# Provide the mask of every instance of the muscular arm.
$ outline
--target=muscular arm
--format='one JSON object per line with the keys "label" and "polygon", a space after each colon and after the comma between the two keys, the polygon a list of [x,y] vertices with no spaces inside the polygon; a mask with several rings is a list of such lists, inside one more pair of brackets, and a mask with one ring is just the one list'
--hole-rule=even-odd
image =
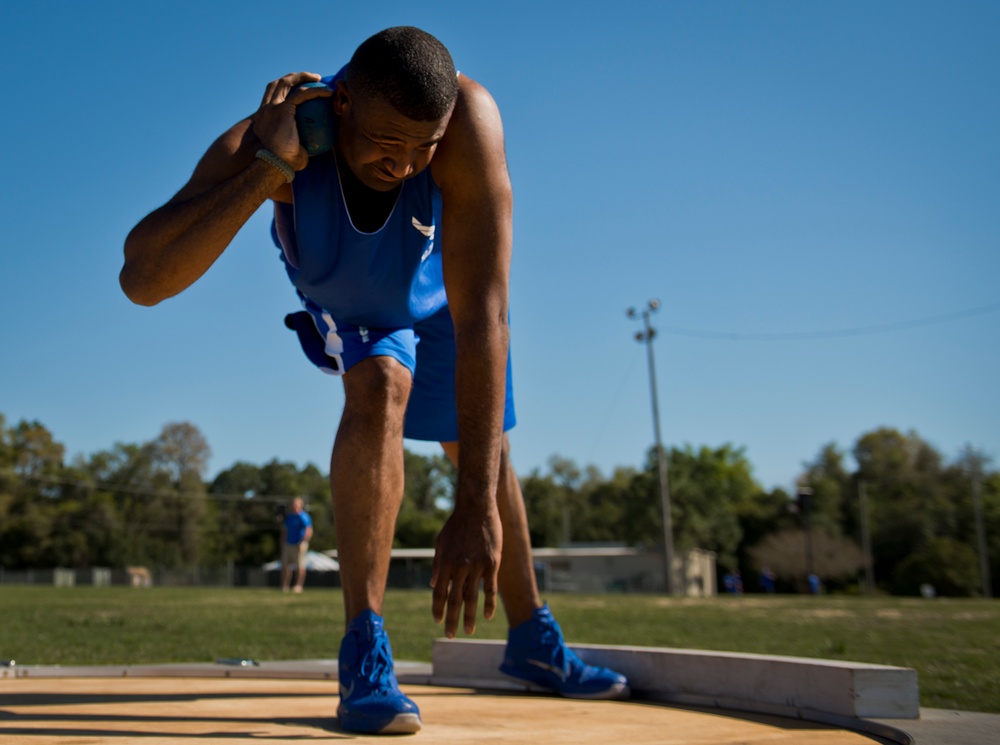
{"label": "muscular arm", "polygon": [[[497,107],[487,91],[467,78],[461,78],[459,99],[447,132],[432,163],[432,172],[443,193],[442,249],[445,284],[457,336],[456,385],[460,453],[455,508],[451,533],[442,532],[442,538],[465,546],[467,553],[474,553],[477,540],[495,557],[495,566],[486,558],[482,576],[486,598],[485,615],[491,617],[495,606],[496,576],[502,543],[496,499],[502,437],[508,343],[508,292],[512,237],[512,194],[504,152],[502,125]],[[448,629],[457,623],[458,605],[465,601],[465,631],[473,631],[478,577],[468,582],[457,599],[454,587],[448,599]],[[435,616],[440,619],[446,588],[435,584]],[[446,571],[447,553],[436,562]]]}
{"label": "muscular arm", "polygon": [[216,140],[199,162],[190,180],[167,204],[148,215],[133,228],[125,242],[125,262],[119,277],[122,289],[133,302],[144,305],[153,305],[184,290],[203,275],[228,246],[241,227],[268,198],[291,201],[291,190],[279,170],[254,157],[261,146],[271,150],[298,170],[305,167],[308,159],[298,140],[294,119],[295,106],[305,100],[330,93],[322,90],[289,92],[296,86],[319,79],[315,74],[299,73],[286,76],[268,85],[260,108],[253,116],[238,123]]}
{"label": "muscular arm", "polygon": [[496,105],[485,89],[463,77],[464,85],[446,137],[431,168],[443,194],[443,262],[445,283],[456,332],[457,354],[456,382],[461,455],[458,486],[462,499],[493,501],[498,475],[505,391],[505,375],[508,346],[508,293],[512,238],[512,193],[504,154],[502,126]]}

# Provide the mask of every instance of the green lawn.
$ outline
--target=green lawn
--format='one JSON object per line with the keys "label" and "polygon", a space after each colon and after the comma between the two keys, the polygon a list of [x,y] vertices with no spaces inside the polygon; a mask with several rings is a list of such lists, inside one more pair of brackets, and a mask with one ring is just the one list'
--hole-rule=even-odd
{"label": "green lawn", "polygon": [[[548,600],[570,642],[691,648],[839,659],[912,667],[918,670],[922,706],[1000,713],[1000,601],[973,600],[778,596],[723,597],[707,600],[638,595],[554,595]],[[121,664],[209,661],[222,657],[249,657],[262,660],[335,657],[342,631],[342,604],[339,590],[308,590],[302,595],[284,595],[274,590],[211,588],[60,588],[0,585],[0,659],[15,659],[18,664]],[[431,641],[443,633],[430,617],[430,591],[392,591],[387,595],[385,613],[396,659],[430,661]],[[505,622],[501,618],[478,625],[477,638],[505,638]]]}

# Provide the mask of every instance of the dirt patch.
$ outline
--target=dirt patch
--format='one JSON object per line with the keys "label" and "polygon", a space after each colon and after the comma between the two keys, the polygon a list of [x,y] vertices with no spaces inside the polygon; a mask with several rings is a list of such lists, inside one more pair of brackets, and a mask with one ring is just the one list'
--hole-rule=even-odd
{"label": "dirt patch", "polygon": [[881,609],[875,612],[876,617],[882,619],[890,619],[895,620],[900,619],[904,616],[901,611],[893,609]]}
{"label": "dirt patch", "polygon": [[588,599],[581,599],[578,604],[580,608],[604,608],[608,606],[608,602],[600,599],[586,598]]}
{"label": "dirt patch", "polygon": [[856,616],[855,612],[839,609],[812,609],[799,611],[795,614],[801,617],[820,618],[852,618]]}
{"label": "dirt patch", "polygon": [[980,611],[978,612],[963,612],[952,614],[951,618],[954,620],[965,621],[993,620],[997,615],[989,611]]}

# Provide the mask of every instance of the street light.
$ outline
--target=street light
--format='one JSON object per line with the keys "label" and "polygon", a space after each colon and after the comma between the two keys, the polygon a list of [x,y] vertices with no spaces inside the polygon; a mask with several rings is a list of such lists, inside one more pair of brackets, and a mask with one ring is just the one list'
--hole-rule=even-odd
{"label": "street light", "polygon": [[865,567],[865,585],[867,593],[873,594],[876,588],[874,574],[872,547],[869,520],[869,510],[867,497],[866,482],[862,479],[858,480],[859,493],[861,533]]}
{"label": "street light", "polygon": [[973,507],[977,538],[977,543],[980,562],[980,574],[983,598],[992,599],[992,583],[990,573],[990,563],[988,553],[988,541],[986,536],[981,496],[981,471],[985,458],[974,450],[970,445],[966,445],[966,460],[968,464],[971,486]]}
{"label": "street light", "polygon": [[800,486],[797,490],[797,500],[803,528],[805,541],[806,571],[807,582],[811,592],[813,589],[813,579],[814,571],[811,517],[813,497],[813,488]]}
{"label": "street light", "polygon": [[658,463],[661,504],[663,515],[663,526],[665,573],[665,587],[667,594],[675,594],[673,570],[674,557],[670,498],[667,467],[664,450],[662,446],[655,374],[655,368],[652,341],[656,333],[650,322],[650,315],[660,309],[660,300],[652,299],[642,311],[637,311],[634,307],[627,310],[626,314],[629,319],[641,318],[645,327],[642,331],[636,332],[635,337],[637,342],[646,344],[647,350],[654,432]]}

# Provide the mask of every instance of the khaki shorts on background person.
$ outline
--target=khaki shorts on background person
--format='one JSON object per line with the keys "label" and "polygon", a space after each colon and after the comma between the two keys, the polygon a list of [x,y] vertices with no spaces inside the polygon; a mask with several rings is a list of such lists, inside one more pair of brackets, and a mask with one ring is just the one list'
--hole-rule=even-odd
{"label": "khaki shorts on background person", "polygon": [[281,555],[282,566],[285,567],[295,564],[298,569],[304,568],[306,554],[308,550],[309,545],[308,541],[303,541],[297,544],[292,544],[284,543],[282,549],[282,557]]}

